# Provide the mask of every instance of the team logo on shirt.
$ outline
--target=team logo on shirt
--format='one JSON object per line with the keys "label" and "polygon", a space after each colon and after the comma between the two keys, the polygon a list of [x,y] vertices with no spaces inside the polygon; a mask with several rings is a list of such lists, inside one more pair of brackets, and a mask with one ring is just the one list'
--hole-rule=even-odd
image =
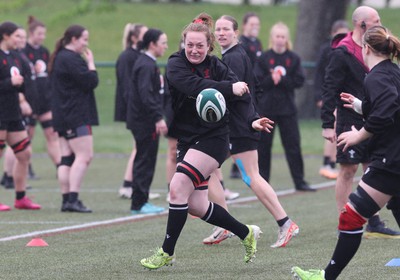
{"label": "team logo on shirt", "polygon": [[46,63],[42,60],[41,61],[40,59],[35,62],[35,72],[38,78],[39,77],[47,77],[48,75],[46,71],[47,69]]}
{"label": "team logo on shirt", "polygon": [[286,75],[286,71],[285,67],[284,67],[280,65],[279,65],[274,68],[274,72],[278,72],[281,76],[285,76]]}
{"label": "team logo on shirt", "polygon": [[17,67],[13,66],[10,68],[10,73],[11,77],[18,76],[20,75],[20,71]]}

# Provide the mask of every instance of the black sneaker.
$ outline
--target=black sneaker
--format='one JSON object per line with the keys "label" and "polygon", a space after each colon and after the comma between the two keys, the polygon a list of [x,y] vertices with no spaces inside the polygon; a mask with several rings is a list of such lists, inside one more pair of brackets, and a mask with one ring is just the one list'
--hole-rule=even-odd
{"label": "black sneaker", "polygon": [[63,202],[61,208],[61,212],[65,212],[69,211],[68,208],[68,204],[70,203],[66,202]]}
{"label": "black sneaker", "polygon": [[240,179],[241,177],[240,171],[239,170],[236,164],[233,163],[231,169],[230,174],[230,178],[233,179]]}
{"label": "black sneaker", "polygon": [[372,226],[369,224],[367,224],[366,229],[364,235],[365,238],[370,239],[400,239],[400,232],[394,230],[387,227],[383,221],[382,221],[376,226]]}
{"label": "black sneaker", "polygon": [[314,192],[317,190],[313,188],[311,188],[307,183],[303,183],[300,185],[298,185],[294,188],[298,191],[301,191]]}
{"label": "black sneaker", "polygon": [[66,211],[72,212],[87,213],[91,213],[92,211],[92,210],[83,205],[83,203],[79,200],[76,201],[72,203],[71,202],[67,202],[65,207]]}
{"label": "black sneaker", "polygon": [[5,180],[5,186],[4,184],[5,189],[14,189],[14,181],[12,176],[7,176]]}

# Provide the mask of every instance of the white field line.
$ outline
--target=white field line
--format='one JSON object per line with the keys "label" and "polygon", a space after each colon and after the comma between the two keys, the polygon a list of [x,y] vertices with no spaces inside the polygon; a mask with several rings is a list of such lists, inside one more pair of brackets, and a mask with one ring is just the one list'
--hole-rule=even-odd
{"label": "white field line", "polygon": [[[168,214],[168,210],[158,214],[136,215],[118,218],[109,220],[101,221],[97,221],[83,224],[52,229],[39,231],[30,232],[25,234],[11,236],[3,238],[0,238],[0,242],[10,241],[20,239],[37,237],[58,234],[75,231],[85,230],[102,226],[106,226],[123,223],[135,221],[157,217],[164,216]],[[233,204],[250,202],[257,201],[257,196],[250,196],[252,197],[240,198],[236,199],[232,201],[228,201],[228,204]],[[335,181],[330,181],[322,183],[313,185],[311,187],[318,189],[322,189],[331,187],[335,185]],[[282,196],[291,195],[297,192],[293,189],[276,192],[278,196]],[[358,181],[361,177],[356,177],[353,181]]]}

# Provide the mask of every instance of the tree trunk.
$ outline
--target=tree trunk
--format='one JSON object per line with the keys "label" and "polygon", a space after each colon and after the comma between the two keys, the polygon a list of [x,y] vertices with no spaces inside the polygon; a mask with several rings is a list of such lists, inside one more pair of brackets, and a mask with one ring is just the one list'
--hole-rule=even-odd
{"label": "tree trunk", "polygon": [[[334,21],[345,18],[349,0],[300,0],[298,10],[297,28],[296,33],[297,34],[294,46],[294,50],[301,58],[303,62],[313,62],[308,66],[313,66],[321,44],[329,37],[331,27]],[[317,109],[314,101],[313,82],[315,73],[313,67],[305,67],[306,79],[306,83],[302,89],[300,89],[296,95],[296,101],[299,111],[299,117],[306,118],[319,117],[319,113]]]}

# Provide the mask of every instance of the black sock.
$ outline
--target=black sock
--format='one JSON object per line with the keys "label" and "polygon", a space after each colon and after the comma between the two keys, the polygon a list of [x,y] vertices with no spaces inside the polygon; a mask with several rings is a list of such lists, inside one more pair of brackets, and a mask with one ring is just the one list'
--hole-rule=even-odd
{"label": "black sock", "polygon": [[347,265],[353,257],[357,251],[361,242],[362,237],[362,233],[356,233],[352,234],[346,233],[341,232],[334,252],[331,261],[325,269],[325,280],[331,280],[336,279],[342,271]]}
{"label": "black sock", "polygon": [[124,180],[123,183],[123,187],[126,188],[131,188],[132,186],[132,181],[130,181]]}
{"label": "black sock", "polygon": [[25,191],[20,191],[22,192],[16,192],[16,199],[19,200],[25,197],[26,194]]}
{"label": "black sock", "polygon": [[376,215],[372,216],[372,217],[368,219],[368,224],[373,227],[375,227],[379,225],[381,221],[379,215]]}
{"label": "black sock", "polygon": [[76,202],[78,199],[78,195],[80,195],[76,192],[70,192],[69,195],[69,202],[72,203]]}
{"label": "black sock", "polygon": [[323,156],[323,166],[329,165],[331,161],[329,156]]}
{"label": "black sock", "polygon": [[332,169],[335,169],[336,167],[336,162],[334,161],[330,161],[330,163],[329,164]]}
{"label": "black sock", "polygon": [[277,221],[279,227],[282,227],[289,219],[289,218],[287,215],[286,217],[282,219]]}
{"label": "black sock", "polygon": [[63,204],[69,201],[69,193],[66,193],[62,194],[62,202]]}
{"label": "black sock", "polygon": [[392,210],[392,213],[397,222],[397,223],[400,228],[400,210],[398,209],[394,210]]}
{"label": "black sock", "polygon": [[224,190],[225,190],[224,181],[222,180],[220,180],[221,185],[223,189]]}
{"label": "black sock", "polygon": [[202,219],[208,223],[221,227],[232,232],[236,235],[243,240],[248,235],[249,231],[248,227],[238,221],[232,216],[222,207],[217,204],[210,202],[209,207],[206,213]]}
{"label": "black sock", "polygon": [[162,247],[163,251],[167,253],[171,256],[174,254],[174,250],[176,243],[183,228],[186,222],[188,211],[188,204],[177,205],[175,204],[169,204],[169,210],[167,226],[166,235]]}

